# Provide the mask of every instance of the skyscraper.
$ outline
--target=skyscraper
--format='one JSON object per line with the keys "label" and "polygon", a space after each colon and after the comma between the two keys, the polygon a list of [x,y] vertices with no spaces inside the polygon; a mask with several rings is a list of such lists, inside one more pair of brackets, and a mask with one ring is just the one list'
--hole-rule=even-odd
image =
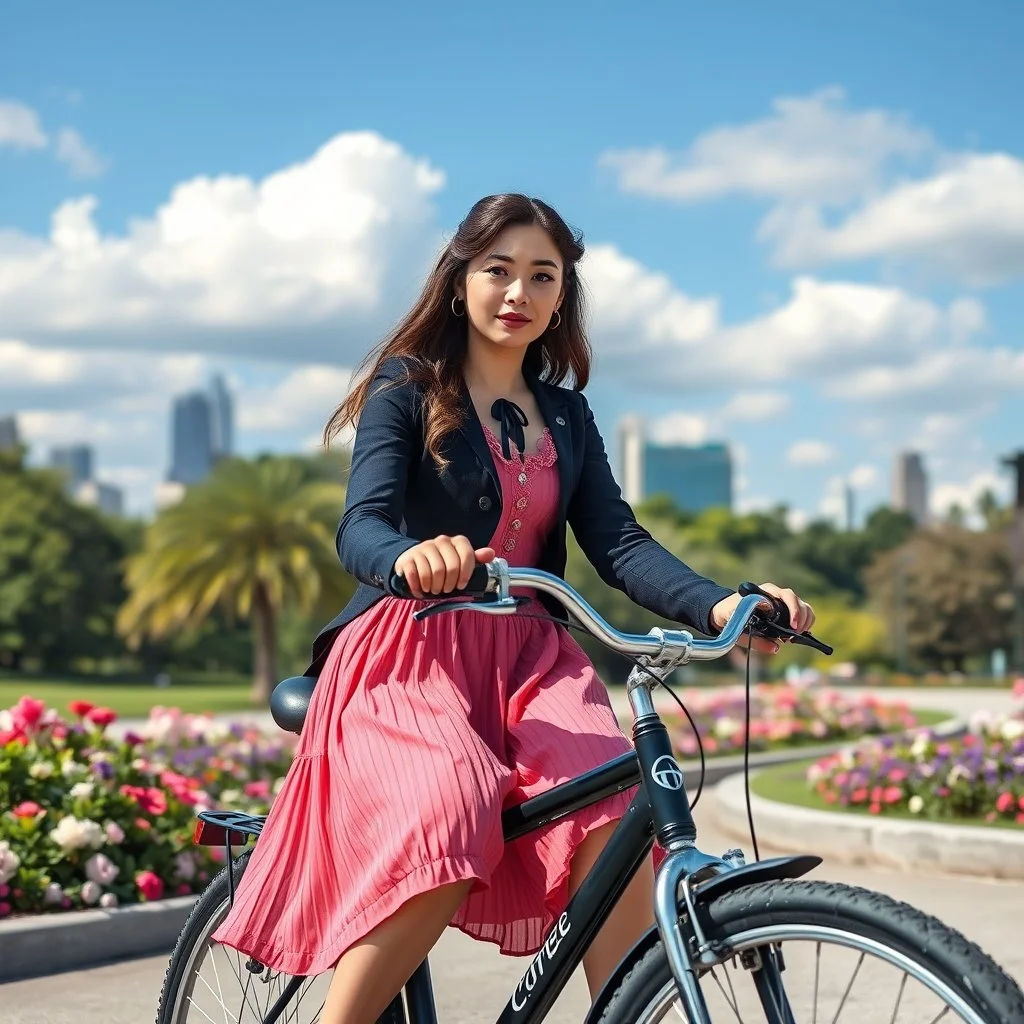
{"label": "skyscraper", "polygon": [[94,456],[92,446],[83,444],[52,448],[50,452],[50,466],[66,471],[68,478],[68,489],[73,492],[81,485],[94,478]]}
{"label": "skyscraper", "polygon": [[928,511],[927,478],[921,455],[915,452],[901,452],[897,456],[894,468],[892,484],[892,504],[895,509],[909,513],[918,525],[926,523],[929,517]]}
{"label": "skyscraper", "polygon": [[17,447],[20,442],[16,417],[12,415],[0,416],[0,450],[13,449]]}
{"label": "skyscraper", "polygon": [[213,412],[211,398],[204,392],[196,391],[179,396],[174,402],[172,417],[172,458],[168,480],[188,485],[196,483],[206,478],[213,464]]}
{"label": "skyscraper", "polygon": [[196,390],[177,397],[174,402],[172,414],[172,454],[168,481],[189,486],[204,479],[218,459],[231,455],[233,451],[233,399],[223,376],[218,374],[212,379],[209,391]]}
{"label": "skyscraper", "polygon": [[230,456],[233,451],[233,400],[223,375],[218,373],[213,378],[211,382],[212,424],[212,451],[215,458]]}
{"label": "skyscraper", "polygon": [[651,444],[645,440],[643,417],[631,415],[623,418],[619,425],[619,480],[625,500],[634,505],[654,495],[666,495],[682,510],[697,512],[713,507],[732,508],[733,493],[731,452],[725,443],[713,443],[696,446]]}

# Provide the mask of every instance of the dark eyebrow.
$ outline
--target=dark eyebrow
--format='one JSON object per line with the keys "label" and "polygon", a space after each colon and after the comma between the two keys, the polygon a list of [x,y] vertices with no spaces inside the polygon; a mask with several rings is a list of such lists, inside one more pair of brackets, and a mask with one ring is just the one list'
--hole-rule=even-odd
{"label": "dark eyebrow", "polygon": [[[511,264],[515,261],[508,255],[497,253],[492,253],[486,258]],[[548,266],[558,270],[558,265],[555,261],[547,259],[540,259],[532,261],[532,265],[537,266]]]}

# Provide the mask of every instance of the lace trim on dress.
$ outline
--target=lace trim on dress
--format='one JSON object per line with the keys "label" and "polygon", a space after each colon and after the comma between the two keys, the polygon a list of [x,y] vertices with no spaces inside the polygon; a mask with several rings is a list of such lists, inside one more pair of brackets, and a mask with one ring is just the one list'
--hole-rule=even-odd
{"label": "lace trim on dress", "polygon": [[502,443],[490,429],[485,427],[485,434],[496,462],[502,465],[506,479],[502,489],[511,488],[511,493],[503,496],[506,511],[504,527],[498,549],[503,555],[510,555],[516,547],[519,532],[523,525],[523,517],[532,497],[531,482],[537,472],[552,467],[557,459],[557,452],[549,429],[545,428],[535,451],[526,455],[522,463],[518,463],[519,455],[517,447],[513,444],[510,459],[506,460],[502,452]]}

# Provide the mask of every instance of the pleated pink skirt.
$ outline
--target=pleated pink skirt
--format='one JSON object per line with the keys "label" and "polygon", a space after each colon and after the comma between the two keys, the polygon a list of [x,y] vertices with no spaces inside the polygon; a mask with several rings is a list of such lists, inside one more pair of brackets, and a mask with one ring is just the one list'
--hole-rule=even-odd
{"label": "pleated pink skirt", "polygon": [[[386,597],[341,631],[316,687],[296,755],[237,891],[234,906],[213,937],[275,969],[294,975],[311,975],[330,969],[344,952],[414,896],[447,883],[472,879],[475,885],[451,924],[475,937],[493,942],[507,955],[533,954],[568,901],[568,878],[574,851],[589,832],[621,817],[633,792],[620,793],[505,846],[501,827],[501,810],[574,777],[632,749],[618,726],[605,689],[584,652],[563,627],[523,615],[492,617],[470,612],[447,613],[417,624],[411,617],[419,603]],[[524,609],[530,615],[546,614],[536,601]]]}

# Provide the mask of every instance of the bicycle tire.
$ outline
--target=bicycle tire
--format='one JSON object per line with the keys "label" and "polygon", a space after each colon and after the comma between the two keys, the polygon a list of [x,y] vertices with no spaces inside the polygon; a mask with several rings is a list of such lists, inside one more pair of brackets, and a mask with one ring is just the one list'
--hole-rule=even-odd
{"label": "bicycle tire", "polygon": [[[907,958],[950,988],[987,1024],[1020,1024],[1024,1019],[1024,995],[1019,987],[987,954],[960,933],[919,910],[881,894],[837,883],[796,880],[753,884],[725,894],[705,907],[700,914],[707,941],[730,944],[730,939],[757,929],[799,927],[832,929],[876,943]],[[625,958],[591,1012],[587,1024],[635,1024],[653,1019],[655,1006],[663,1005],[667,991],[674,993],[675,985],[661,938],[653,931]]]}

